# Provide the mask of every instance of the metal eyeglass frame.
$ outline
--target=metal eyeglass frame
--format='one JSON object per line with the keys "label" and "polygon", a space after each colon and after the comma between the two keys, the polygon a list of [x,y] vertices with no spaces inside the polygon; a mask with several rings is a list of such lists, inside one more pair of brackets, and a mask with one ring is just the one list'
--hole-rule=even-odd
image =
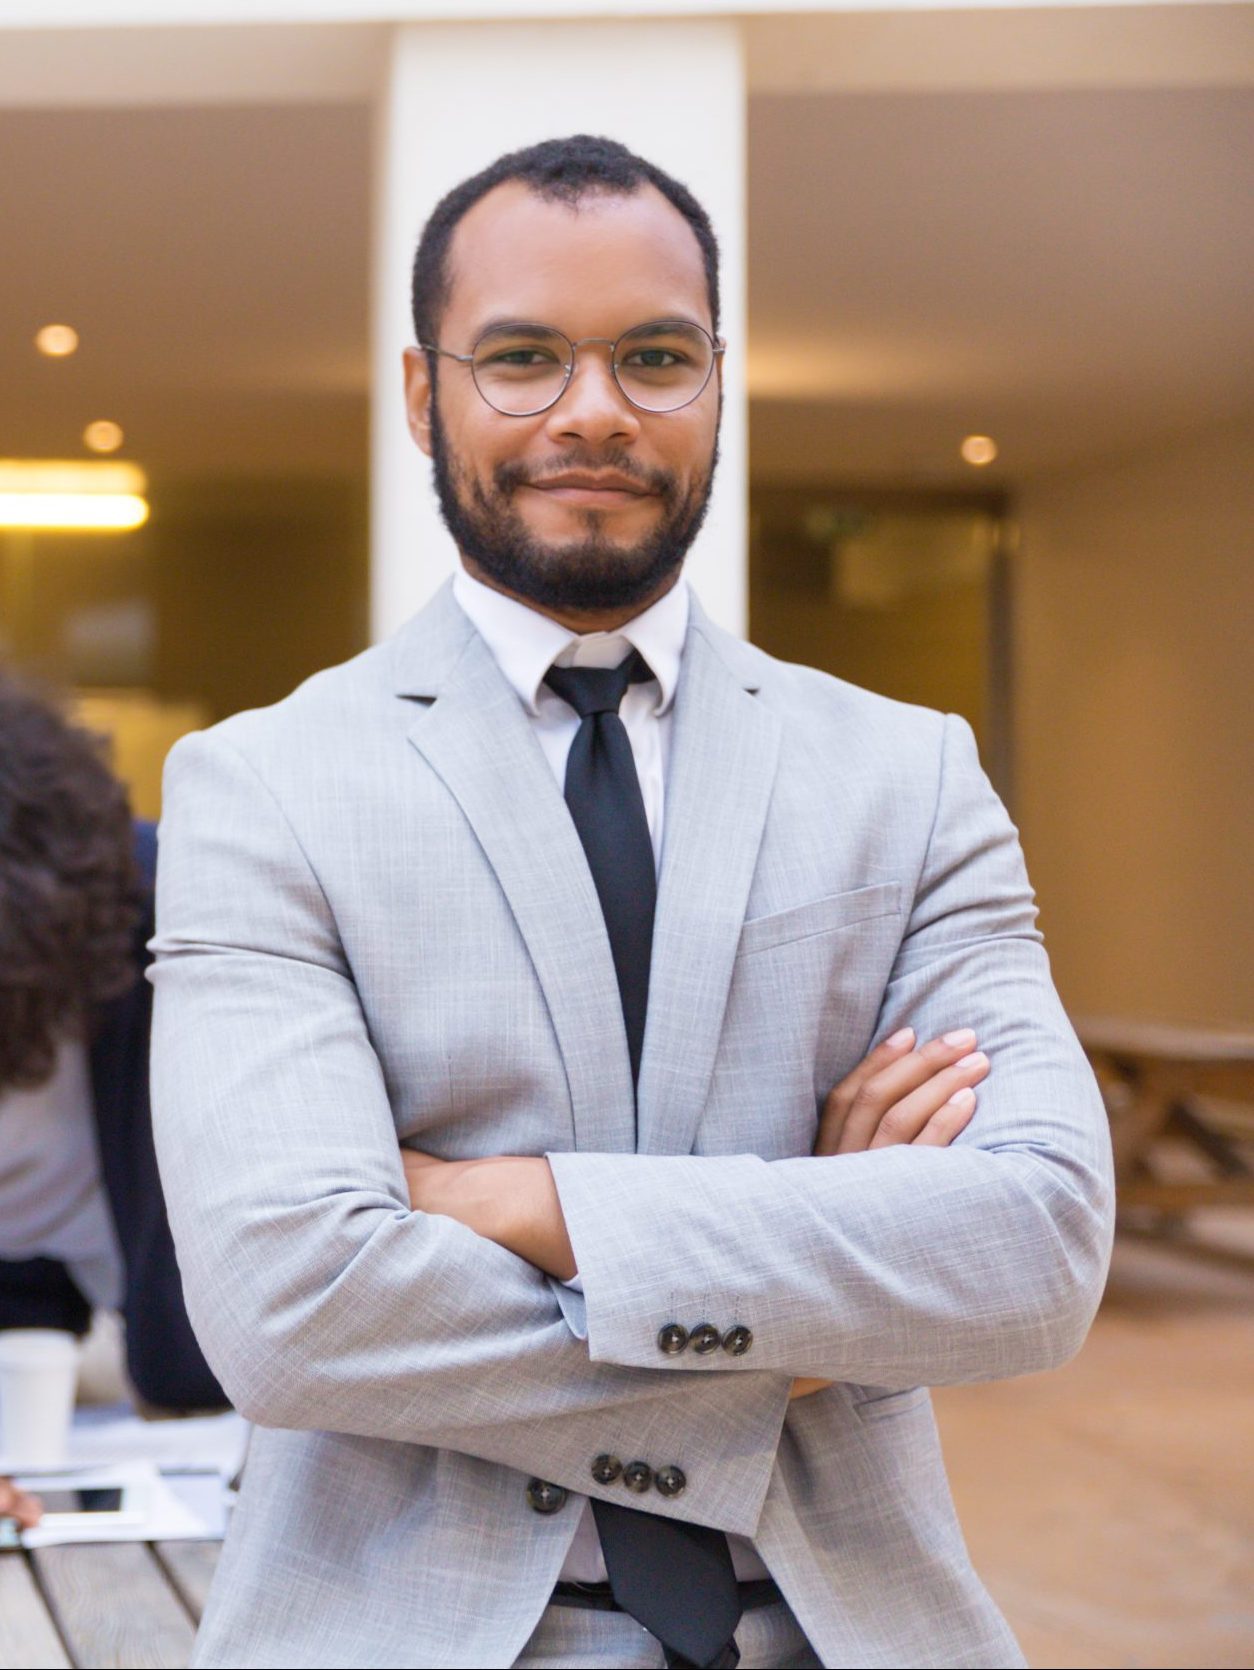
{"label": "metal eyeglass frame", "polygon": [[[525,412],[504,411],[493,403],[482,390],[473,369],[478,347],[498,326],[484,332],[476,340],[469,354],[459,354],[434,344],[417,342],[418,349],[470,366],[476,391],[488,406],[500,415],[512,417],[532,417],[549,410],[559,402],[569,386],[575,372],[578,349],[586,345],[604,344],[610,347],[610,369],[615,385],[623,396],[634,408],[655,415],[667,415],[684,409],[700,398],[708,385],[718,359],[726,350],[726,344],[714,338],[709,331],[691,319],[663,318],[632,327],[615,339],[591,337],[573,341],[557,328],[534,321],[519,321],[516,328],[541,330],[563,340],[570,351],[565,367],[562,385],[554,396],[543,404]],[[702,384],[690,397],[676,406],[659,408],[646,406],[631,396],[620,381],[617,354],[619,345],[624,339],[650,327],[677,324],[700,332],[710,344],[711,360]]]}

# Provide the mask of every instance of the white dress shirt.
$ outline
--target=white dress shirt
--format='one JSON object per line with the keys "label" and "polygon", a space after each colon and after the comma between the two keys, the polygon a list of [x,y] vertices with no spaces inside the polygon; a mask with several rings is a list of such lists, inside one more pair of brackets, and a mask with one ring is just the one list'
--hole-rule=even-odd
{"label": "white dress shirt", "polygon": [[[629,685],[618,710],[630,741],[657,866],[661,860],[665,790],[675,696],[689,616],[689,591],[683,577],[657,602],[613,633],[577,634],[555,620],[479,582],[459,567],[453,582],[454,597],[487,644],[504,676],[518,695],[558,785],[564,793],[566,761],[581,720],[571,707],[542,683],[551,665],[602,668],[616,666],[635,648],[655,674],[652,681]],[[607,1574],[591,1504],[587,1502],[560,1576],[566,1582],[605,1583]],[[728,1536],[736,1575],[741,1582],[768,1577],[767,1570],[749,1540]]]}
{"label": "white dress shirt", "polygon": [[77,1286],[94,1307],[115,1308],[121,1303],[123,1282],[122,1258],[101,1178],[87,1049],[79,1039],[62,1039],[50,1077],[33,1088],[11,1088],[0,1094],[0,1259],[16,1261],[44,1257],[64,1262]]}
{"label": "white dress shirt", "polygon": [[689,614],[687,583],[681,578],[667,594],[616,632],[579,635],[549,617],[485,585],[460,568],[454,578],[454,596],[489,647],[502,672],[518,695],[560,789],[564,791],[566,760],[581,721],[571,707],[542,683],[551,666],[604,668],[616,666],[636,648],[654,673],[654,680],[629,686],[618,711],[630,740],[657,865],[661,858],[664,811],[664,788],[674,702]]}

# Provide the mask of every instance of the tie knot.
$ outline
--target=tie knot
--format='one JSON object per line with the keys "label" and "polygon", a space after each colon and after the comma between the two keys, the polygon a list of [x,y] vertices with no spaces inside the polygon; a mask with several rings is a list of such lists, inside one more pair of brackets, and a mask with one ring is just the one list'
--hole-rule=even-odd
{"label": "tie knot", "polygon": [[640,653],[634,650],[618,666],[611,668],[551,667],[545,679],[546,685],[575,711],[581,719],[600,713],[617,713],[628,684],[646,682],[654,676]]}

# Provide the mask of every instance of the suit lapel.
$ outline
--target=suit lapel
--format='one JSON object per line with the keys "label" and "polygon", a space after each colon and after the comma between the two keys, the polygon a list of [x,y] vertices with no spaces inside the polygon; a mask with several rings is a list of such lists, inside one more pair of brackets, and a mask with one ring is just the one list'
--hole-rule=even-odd
{"label": "suit lapel", "polygon": [[552,774],[518,700],[489,651],[446,589],[398,639],[399,695],[435,698],[417,712],[408,737],[457,800],[504,892],[546,998],[567,1074],[578,1148],[603,1152],[630,1151],[635,1147],[635,1119],[630,1071],[618,990],[602,914],[578,836]]}
{"label": "suit lapel", "polygon": [[653,948],[648,1018],[639,1086],[639,1151],[688,1155],[708,1094],[735,957],[777,765],[780,723],[756,697],[744,647],[707,624],[695,602],[676,701],[671,753],[667,773],[664,840]]}

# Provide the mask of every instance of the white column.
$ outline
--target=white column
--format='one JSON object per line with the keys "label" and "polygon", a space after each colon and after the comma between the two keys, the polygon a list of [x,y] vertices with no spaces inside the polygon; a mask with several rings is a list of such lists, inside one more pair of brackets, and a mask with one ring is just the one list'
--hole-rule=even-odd
{"label": "white column", "polygon": [[415,450],[404,421],[400,350],[414,339],[409,306],[410,269],[418,233],[429,211],[449,188],[509,150],[550,137],[589,132],[620,140],[688,185],[712,216],[722,253],[722,332],[728,341],[720,467],[708,521],[689,559],[688,572],[710,614],[733,631],[745,631],[747,608],[744,79],[738,26],[733,22],[662,21],[403,25],[396,29],[378,116],[372,387],[371,618],[375,638],[388,634],[425,602],[454,566],[454,549],[439,517],[427,460]]}

